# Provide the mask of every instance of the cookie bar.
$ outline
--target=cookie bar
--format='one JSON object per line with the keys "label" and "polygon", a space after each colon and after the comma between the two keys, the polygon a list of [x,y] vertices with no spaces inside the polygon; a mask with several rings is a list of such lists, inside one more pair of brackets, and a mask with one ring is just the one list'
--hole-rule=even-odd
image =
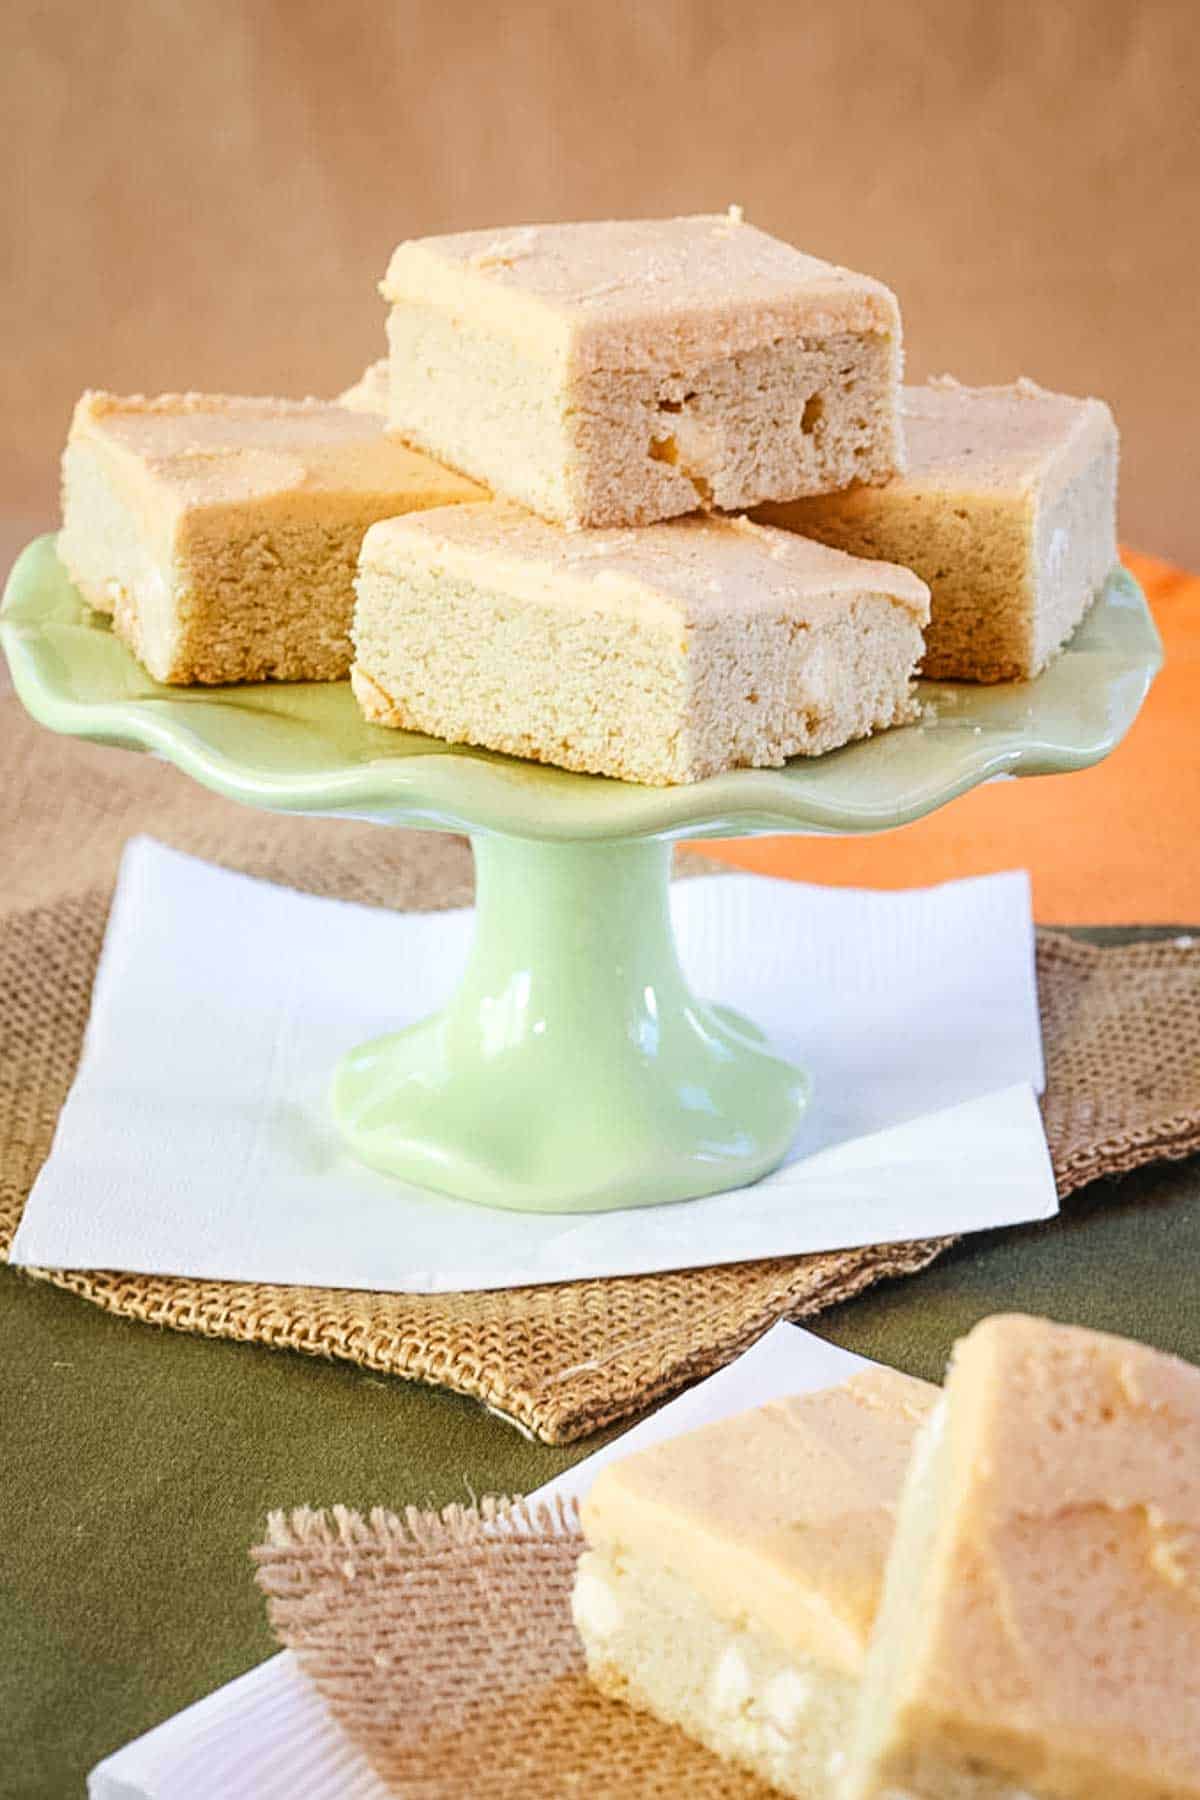
{"label": "cookie bar", "polygon": [[898,402],[902,327],[896,297],[880,282],[816,259],[744,223],[736,207],[727,215],[486,230],[404,242],[394,252],[381,291],[390,303],[390,430],[549,520],[570,526],[643,525],[709,506],[731,510],[888,478],[903,465]]}
{"label": "cookie bar", "polygon": [[1200,1797],[1200,1369],[1112,1336],[1022,1317],[995,1317],[976,1328],[957,1346],[943,1401],[919,1437],[902,1502],[847,1775],[846,1800],[1158,1800]]}
{"label": "cookie bar", "polygon": [[778,1402],[612,1463],[600,1473],[582,1510],[588,1548],[578,1566],[572,1604],[591,1679],[602,1691],[678,1726],[717,1754],[751,1769],[783,1792],[810,1800],[832,1800],[840,1775],[905,1467],[917,1427],[937,1400],[937,1388],[879,1368],[830,1390]]}
{"label": "cookie bar", "polygon": [[944,378],[927,386],[903,389],[907,473],[883,487],[857,486],[846,492],[764,509],[760,517],[851,553],[899,562],[918,572],[931,588],[932,607],[923,672],[932,678],[984,682],[1029,678],[1040,673],[1077,627],[1118,560],[1116,529],[1117,430],[1105,403],[1046,392],[1025,379],[1011,386],[970,389]]}
{"label": "cookie bar", "polygon": [[920,656],[929,595],[910,571],[858,560],[747,521],[698,517],[613,533],[569,533],[499,501],[412,515],[373,526],[363,542],[354,626],[353,687],[369,720],[577,770],[657,785],[692,782],[730,768],[780,765],[794,755],[814,755],[913,716],[912,672]]}
{"label": "cookie bar", "polygon": [[113,613],[115,628],[156,680],[178,684],[343,678],[349,670],[354,570],[363,534],[374,521],[419,508],[479,498],[474,485],[384,435],[380,419],[323,402],[182,395],[123,398],[90,391],[77,404],[63,461],[63,520],[58,555],[92,607]]}

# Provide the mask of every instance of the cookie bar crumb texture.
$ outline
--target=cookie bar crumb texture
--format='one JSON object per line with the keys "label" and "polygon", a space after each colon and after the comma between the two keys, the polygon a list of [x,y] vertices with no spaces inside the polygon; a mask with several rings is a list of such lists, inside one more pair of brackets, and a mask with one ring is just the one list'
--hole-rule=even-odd
{"label": "cookie bar crumb texture", "polygon": [[385,435],[380,417],[325,402],[184,395],[118,397],[88,392],[76,408],[63,461],[63,520],[58,553],[77,587],[95,609],[112,614],[115,628],[156,680],[173,684],[342,679],[349,671],[354,575],[363,534],[376,521],[415,509],[480,498],[480,489]]}
{"label": "cookie bar crumb texture", "polygon": [[374,527],[364,540],[355,617],[355,691],[372,721],[580,771],[656,785],[692,782],[731,768],[779,766],[792,755],[814,755],[914,716],[912,674],[920,655],[929,596],[909,571],[865,562],[748,522],[695,517],[633,531],[569,534],[500,502],[410,516]]}
{"label": "cookie bar crumb texture", "polygon": [[764,508],[759,517],[855,555],[900,562],[922,576],[931,589],[932,608],[922,672],[933,679],[989,682],[1032,678],[1042,671],[1078,626],[1118,561],[1116,518],[1118,439],[1111,413],[1103,402],[1050,393],[1024,378],[1011,386],[971,389],[945,376],[923,387],[904,388],[902,405],[908,464],[906,473],[882,487],[857,485],[847,491]]}
{"label": "cookie bar crumb texture", "polygon": [[478,231],[400,244],[381,288],[390,303],[390,427],[406,440],[550,520],[573,527],[645,524],[709,507],[728,510],[886,479],[902,466],[898,413],[902,331],[897,301],[882,283],[811,257],[742,222],[737,208],[723,215]]}

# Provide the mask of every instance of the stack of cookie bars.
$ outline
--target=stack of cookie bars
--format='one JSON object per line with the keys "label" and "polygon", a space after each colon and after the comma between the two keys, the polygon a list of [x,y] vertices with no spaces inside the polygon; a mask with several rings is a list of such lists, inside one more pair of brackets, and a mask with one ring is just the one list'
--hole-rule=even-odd
{"label": "stack of cookie bars", "polygon": [[775,766],[913,719],[917,668],[945,680],[1032,678],[1069,637],[1115,563],[1116,430],[1104,403],[1049,394],[1028,383],[973,391],[949,381],[903,389],[900,307],[883,283],[808,256],[747,224],[735,207],[724,215],[473,232],[401,243],[384,278],[390,356],[335,402],[86,394],[77,407],[64,460],[63,562],[89,603],[105,612],[154,678],[165,683],[350,679],[368,720],[582,771],[659,785],[694,781],[732,768]]}

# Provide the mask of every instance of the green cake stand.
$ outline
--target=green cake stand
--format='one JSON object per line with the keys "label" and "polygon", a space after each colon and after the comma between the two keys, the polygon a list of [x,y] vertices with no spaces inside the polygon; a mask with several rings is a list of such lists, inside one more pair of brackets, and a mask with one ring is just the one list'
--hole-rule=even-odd
{"label": "green cake stand", "polygon": [[669,909],[669,846],[677,840],[772,833],[846,834],[888,831],[920,818],[989,778],[1075,771],[1107,757],[1131,726],[1161,661],[1161,645],[1141,590],[1118,569],[1067,650],[1036,682],[988,687],[923,683],[923,722],[779,770],[731,772],[691,786],[657,789],[566,772],[365,723],[346,683],[176,689],[156,684],[73,589],[47,536],[27,547],[12,571],[0,613],[0,633],[18,694],[33,717],[57,732],[158,754],[204,785],[252,807],[470,834],[478,873],[475,939],[461,986],[440,1015],[353,1051],[333,1073],[332,1104],[342,1132],[361,1161],[424,1187],[496,1207],[570,1213],[673,1201],[746,1185],[780,1163],[808,1100],[804,1072],[775,1054],[750,1020],[689,990],[677,955]]}

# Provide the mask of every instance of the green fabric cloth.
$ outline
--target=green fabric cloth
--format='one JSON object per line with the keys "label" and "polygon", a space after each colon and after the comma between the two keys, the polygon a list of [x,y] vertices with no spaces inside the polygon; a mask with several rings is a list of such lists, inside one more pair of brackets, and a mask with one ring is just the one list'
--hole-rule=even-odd
{"label": "green fabric cloth", "polygon": [[[559,1450],[532,1443],[467,1399],[299,1355],[160,1331],[110,1316],[64,1292],[2,1268],[0,1275],[0,1349],[6,1371],[0,1413],[0,1792],[4,1800],[60,1800],[83,1793],[85,1773],[103,1755],[270,1654],[274,1647],[247,1557],[270,1507],[309,1504],[441,1505],[487,1492],[529,1490],[589,1453],[600,1440]],[[989,1312],[1019,1308],[1126,1333],[1200,1362],[1200,1158],[1100,1184],[1072,1198],[1055,1222],[974,1236],[919,1276],[885,1285],[817,1320],[814,1329],[843,1346],[917,1375],[939,1379],[953,1339]],[[1093,933],[1097,941],[1155,933]]]}

